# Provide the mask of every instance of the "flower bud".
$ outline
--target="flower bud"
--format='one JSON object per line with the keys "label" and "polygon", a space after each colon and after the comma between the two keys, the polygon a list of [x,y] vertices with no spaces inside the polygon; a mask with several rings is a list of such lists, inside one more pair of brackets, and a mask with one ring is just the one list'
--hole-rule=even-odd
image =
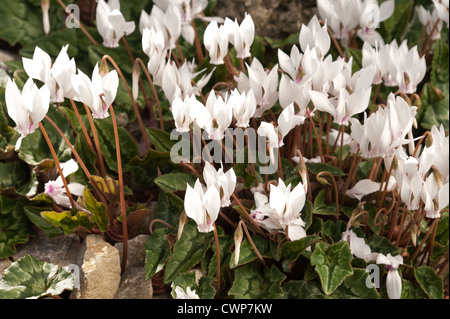
{"label": "flower bud", "polygon": [[43,25],[44,33],[47,34],[50,32],[50,28],[49,13],[48,15],[50,4],[50,0],[41,0],[41,6],[43,14]]}
{"label": "flower bud", "polygon": [[242,242],[243,238],[243,232],[242,228],[241,223],[239,223],[236,229],[234,234],[235,252],[235,261],[234,259],[235,265],[239,265],[238,264],[240,252],[240,246]]}
{"label": "flower bud", "polygon": [[107,59],[102,59],[100,65],[99,69],[99,73],[102,78],[106,76],[109,72],[109,68],[108,66]]}
{"label": "flower bud", "polygon": [[133,65],[132,74],[132,91],[134,100],[136,100],[138,98],[139,90],[139,83],[140,67],[138,61],[136,60]]}
{"label": "flower bud", "polygon": [[179,220],[179,224],[177,236],[177,239],[180,239],[181,236],[185,225],[188,219],[188,217],[184,209],[180,215]]}

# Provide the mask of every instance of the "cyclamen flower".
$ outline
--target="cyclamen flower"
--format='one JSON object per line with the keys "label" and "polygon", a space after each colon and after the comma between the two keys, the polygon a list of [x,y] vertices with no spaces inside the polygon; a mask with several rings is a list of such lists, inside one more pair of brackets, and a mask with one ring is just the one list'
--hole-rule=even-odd
{"label": "cyclamen flower", "polygon": [[195,220],[197,224],[199,232],[206,233],[214,230],[213,224],[216,220],[219,214],[220,206],[221,202],[219,192],[215,187],[209,187],[205,192],[198,178],[193,189],[188,183],[185,195],[184,206],[187,216]]}
{"label": "cyclamen flower", "polygon": [[16,83],[8,78],[8,79],[5,91],[5,98],[8,115],[17,125],[16,129],[21,135],[16,143],[15,150],[19,150],[23,139],[25,137],[29,134],[33,133],[45,116],[48,110],[50,101],[50,92],[48,88],[45,84],[39,89],[30,77],[23,86],[22,93],[18,88]]}
{"label": "cyclamen flower", "polygon": [[249,122],[255,113],[257,105],[256,104],[256,99],[252,89],[247,92],[243,92],[241,95],[236,88],[232,92],[227,102],[230,104],[233,110],[233,114],[236,120],[236,126],[238,127],[245,128],[249,126]]}
{"label": "cyclamen flower", "polygon": [[[72,208],[69,198],[66,193],[66,190],[60,175],[56,180],[52,180],[45,183],[45,194],[53,198],[56,203],[57,204],[65,207]],[[72,159],[67,162],[60,164],[63,174],[65,178],[78,170],[78,164]],[[72,182],[67,185],[71,194],[78,196],[82,196],[84,191],[85,186],[79,183]]]}
{"label": "cyclamen flower", "polygon": [[102,78],[99,72],[98,62],[94,68],[92,75],[92,80],[80,70],[78,70],[78,74],[72,76],[73,87],[77,95],[77,99],[87,105],[91,109],[93,117],[99,119],[103,119],[109,117],[108,108],[113,102],[116,96],[119,83],[117,71],[113,70],[107,74]]}
{"label": "cyclamen flower", "polygon": [[270,71],[266,71],[260,61],[255,58],[253,58],[250,66],[246,64],[248,72],[248,78],[242,71],[235,79],[238,84],[238,88],[240,92],[248,92],[251,88],[255,95],[258,107],[255,113],[255,117],[260,118],[264,112],[272,107],[276,102],[278,98],[278,94],[277,90],[278,84],[278,77],[277,73],[278,69],[278,63]]}
{"label": "cyclamen flower", "polygon": [[232,114],[233,110],[231,104],[227,103],[221,96],[216,96],[215,92],[211,91],[207,99],[206,104],[203,110],[198,112],[195,118],[197,123],[199,127],[203,129],[209,134],[209,138],[215,140],[222,140],[224,137],[224,133],[226,129],[228,129],[231,124],[232,120]]}
{"label": "cyclamen flower", "polygon": [[384,255],[380,253],[377,258],[376,263],[379,264],[385,264],[388,271],[386,282],[386,287],[388,295],[390,299],[400,299],[401,297],[402,285],[402,281],[398,271],[398,267],[403,263],[403,258],[400,256],[391,256],[391,254]]}
{"label": "cyclamen flower", "polygon": [[378,7],[378,1],[364,1],[364,7],[362,10],[359,24],[360,28],[357,32],[357,35],[364,41],[368,42],[373,45],[377,43],[383,44],[384,42],[381,36],[376,30],[379,26],[379,23],[384,21],[391,17],[394,11],[395,7],[395,0],[389,0],[382,3]]}
{"label": "cyclamen flower", "polygon": [[300,213],[306,201],[306,194],[304,186],[300,183],[291,191],[291,185],[286,186],[283,180],[279,179],[277,186],[271,184],[270,193],[270,200],[264,195],[255,192],[256,210],[251,212],[251,216],[256,222],[269,231],[277,230],[281,230],[285,232],[290,240],[297,240],[306,236],[306,233],[304,229],[305,223],[302,219]]}
{"label": "cyclamen flower", "polygon": [[224,59],[228,52],[228,33],[223,25],[219,27],[217,21],[212,21],[207,27],[204,33],[204,39],[203,37],[205,47],[209,53],[210,59],[210,63],[217,65],[224,64]]}
{"label": "cyclamen flower", "polygon": [[356,153],[356,146],[358,145],[362,155],[367,158],[382,157],[389,157],[393,155],[396,148],[409,142],[405,137],[411,129],[417,111],[417,107],[408,105],[404,99],[400,97],[396,97],[391,93],[388,97],[387,108],[380,108],[368,117],[365,113],[363,124],[357,119],[349,119],[351,125],[352,151]]}
{"label": "cyclamen flower", "polygon": [[228,34],[228,39],[231,44],[235,47],[236,51],[236,56],[241,59],[246,58],[251,56],[250,49],[255,37],[255,27],[252,19],[250,15],[246,13],[244,19],[239,26],[238,22],[235,20],[234,22],[228,18],[225,19],[224,25],[223,25]]}
{"label": "cyclamen flower", "polygon": [[[436,40],[441,38],[441,32],[443,24],[443,20],[439,17],[438,12],[435,7],[431,12],[423,7],[421,4],[418,9],[418,13],[419,21],[426,27],[426,31],[429,36],[431,36],[431,40]],[[430,33],[433,32],[432,34]]]}
{"label": "cyclamen flower", "polygon": [[319,22],[316,15],[310,21],[307,26],[303,24],[300,31],[299,40],[300,46],[303,52],[305,52],[308,45],[311,48],[315,48],[318,58],[321,59],[324,57],[329,50],[331,45],[331,40],[327,28],[326,24],[322,27]]}
{"label": "cyclamen flower", "polygon": [[218,191],[221,197],[220,199],[221,207],[226,207],[230,205],[230,197],[234,192],[236,185],[237,179],[233,168],[230,168],[225,174],[222,167],[217,171],[209,162],[205,162],[203,173],[203,177],[205,181],[207,188],[215,187]]}
{"label": "cyclamen flower", "polygon": [[165,43],[164,36],[161,30],[152,27],[150,28],[144,28],[142,35],[142,44],[143,52],[149,57],[149,61],[147,65],[148,71],[152,75],[153,79],[153,83],[156,85],[161,86],[162,82],[162,78],[166,62],[167,49],[165,47]]}
{"label": "cyclamen flower", "polygon": [[41,5],[43,16],[43,29],[45,34],[48,34],[50,31],[49,11],[50,4],[50,0],[41,0]]}
{"label": "cyclamen flower", "polygon": [[47,53],[37,46],[36,46],[32,59],[22,58],[24,69],[28,75],[30,77],[45,83],[50,90],[51,102],[56,103],[63,103],[65,97],[74,98],[74,92],[72,88],[71,79],[72,74],[75,74],[76,70],[75,62],[74,58],[70,59],[67,53],[68,45],[62,46],[62,48],[55,61],[52,66],[51,58]]}
{"label": "cyclamen flower", "polygon": [[374,261],[378,258],[378,253],[372,253],[371,249],[365,242],[364,238],[358,237],[351,229],[347,229],[346,231],[342,233],[342,241],[347,241],[349,244],[352,253],[355,257],[363,259],[367,262]]}
{"label": "cyclamen flower", "polygon": [[194,95],[190,97],[185,97],[184,101],[180,98],[176,98],[171,105],[171,110],[175,121],[175,125],[177,129],[177,131],[181,133],[190,131],[190,125],[193,121],[198,113],[202,112],[202,108],[204,108],[203,104],[196,99]]}
{"label": "cyclamen flower", "polygon": [[438,15],[440,19],[446,23],[448,29],[449,25],[449,0],[432,0],[435,6],[435,10],[436,10]]}
{"label": "cyclamen flower", "polygon": [[121,38],[123,36],[131,34],[135,28],[135,24],[133,21],[127,22],[120,11],[120,4],[119,0],[109,0],[107,4],[104,0],[98,0],[96,12],[96,19],[98,32],[99,32],[103,39],[103,45],[107,47],[114,48],[119,46],[119,41]]}
{"label": "cyclamen flower", "polygon": [[273,149],[281,147],[284,145],[283,140],[284,138],[295,126],[303,124],[305,120],[305,116],[295,115],[294,107],[292,103],[281,112],[277,121],[278,125],[275,127],[272,123],[262,122],[261,123],[257,131],[258,135],[267,137],[267,146],[269,150],[270,158],[272,163],[274,163],[274,156]]}

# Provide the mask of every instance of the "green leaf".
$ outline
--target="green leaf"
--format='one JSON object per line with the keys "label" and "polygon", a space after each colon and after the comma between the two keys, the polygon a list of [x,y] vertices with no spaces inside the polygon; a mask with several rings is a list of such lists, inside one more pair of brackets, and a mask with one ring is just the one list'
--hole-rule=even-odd
{"label": "green leaf", "polygon": [[162,189],[169,192],[173,192],[181,190],[181,191],[185,191],[188,183],[192,188],[196,180],[196,178],[193,174],[183,173],[179,173],[171,173],[163,175],[158,177],[154,180],[155,184],[159,186]]}
{"label": "green leaf", "polygon": [[344,176],[345,174],[343,171],[331,165],[330,165],[323,163],[306,163],[305,165],[309,171],[317,175],[318,174],[324,171],[326,171],[330,173],[334,176]]}
{"label": "green leaf", "polygon": [[401,254],[401,249],[391,244],[389,240],[386,237],[382,236],[374,235],[372,236],[366,240],[367,245],[370,247],[372,252],[375,252],[380,253],[386,255],[389,253],[393,256],[395,256]]}
{"label": "green leaf", "polygon": [[333,242],[339,242],[342,238],[342,234],[346,229],[346,225],[345,221],[339,220],[335,222],[331,220],[327,220],[327,221],[323,223],[323,226],[322,235],[329,237],[332,241]]}
{"label": "green leaf", "polygon": [[161,172],[161,173],[174,171],[175,165],[170,159],[170,153],[166,152],[159,152],[152,149],[149,149],[146,155],[142,159],[138,156],[133,157],[127,165],[128,168],[133,177],[134,181],[138,184],[146,186],[154,186],[154,180],[158,175],[158,168]]}
{"label": "green leaf", "polygon": [[421,289],[420,285],[414,284],[404,279],[402,281],[402,290],[401,299],[427,299],[429,298],[427,294]]}
{"label": "green leaf", "polygon": [[[165,192],[159,189],[155,218],[163,220],[172,225],[178,225],[180,215],[184,208],[184,204],[183,200],[176,195],[172,193]],[[159,227],[158,223],[155,227]]]}
{"label": "green leaf", "polygon": [[[250,263],[258,258],[249,241],[246,237],[241,244],[238,263],[239,264],[235,265],[235,250],[231,256],[229,265],[231,269]],[[256,248],[263,257],[270,257],[268,242],[264,238],[259,235],[255,235],[251,237]]]}
{"label": "green leaf", "polygon": [[83,193],[83,198],[86,209],[89,210],[92,215],[93,222],[98,226],[101,232],[106,232],[108,228],[109,221],[106,212],[106,208],[104,204],[97,202],[95,198],[92,195],[86,186]]}
{"label": "green leaf", "polygon": [[23,165],[23,162],[15,161],[13,162],[5,162],[7,163],[0,162],[0,189],[5,189],[12,188],[18,193],[22,195],[26,195],[31,196],[35,194],[37,181],[33,178],[35,174],[31,174],[27,165]]}
{"label": "green leaf", "polygon": [[449,95],[447,94],[444,99],[434,104],[429,104],[426,109],[424,113],[423,120],[420,122],[422,127],[429,130],[434,126],[438,127],[442,124],[447,131],[449,128]]}
{"label": "green leaf", "polygon": [[189,220],[185,225],[183,232],[179,240],[174,244],[172,256],[168,260],[166,266],[164,277],[164,282],[169,283],[180,273],[185,272],[189,270],[202,259],[206,252],[209,248],[213,239],[213,233],[202,233],[198,232],[196,223],[193,220]]}
{"label": "green leaf", "polygon": [[409,23],[414,7],[414,0],[396,0],[394,13],[389,19],[383,22],[383,27],[389,32],[389,37],[384,37],[386,42],[390,42],[395,39],[400,43]]}
{"label": "green leaf", "polygon": [[33,234],[32,225],[25,214],[23,206],[28,203],[28,199],[16,198],[10,198],[0,194],[0,259],[6,258],[12,255],[16,252],[15,245],[18,244],[22,244],[28,242],[30,236]]}
{"label": "green leaf", "polygon": [[286,46],[292,45],[294,44],[298,44],[299,38],[299,33],[294,33],[283,39],[273,39],[269,37],[264,37],[264,40],[266,40],[270,46],[271,48],[276,49]]}
{"label": "green leaf", "polygon": [[151,128],[147,128],[146,130],[150,138],[151,143],[154,145],[156,150],[160,152],[170,152],[172,147],[174,146],[177,141],[175,140],[171,140],[170,137],[170,133],[167,132],[159,129]]}
{"label": "green leaf", "polygon": [[317,282],[311,282],[303,280],[296,281],[294,280],[289,281],[282,287],[287,299],[324,299],[328,297],[323,294]]}
{"label": "green leaf", "polygon": [[[444,39],[439,39],[436,43],[433,58],[432,65],[431,78],[431,82],[433,86],[439,88],[443,94],[448,96],[449,92],[449,47]],[[447,107],[448,105],[448,99],[447,101]]]}
{"label": "green leaf", "polygon": [[444,299],[443,279],[436,275],[435,271],[430,267],[426,266],[422,266],[414,270],[414,274],[416,279],[420,286],[427,295],[432,299]]}
{"label": "green leaf", "polygon": [[[188,287],[192,290],[196,290],[195,276],[195,272],[189,272],[191,273],[186,273],[180,274],[173,280],[172,284],[174,288],[176,287],[181,287],[185,293]],[[177,297],[175,291],[175,289],[173,289],[171,293],[172,297],[175,298]]]}
{"label": "green leaf", "polygon": [[345,279],[354,273],[351,265],[351,261],[353,257],[347,242],[340,242],[327,247],[324,243],[318,243],[314,251],[311,256],[311,264],[315,266],[315,269],[319,276],[323,290],[327,296],[328,295],[332,294],[342,283]]}
{"label": "green leaf", "polygon": [[65,211],[60,213],[52,211],[45,211],[41,212],[41,216],[51,223],[53,225],[57,227],[61,227],[66,235],[71,234],[75,229],[79,227],[83,227],[89,230],[91,229],[92,225],[91,221],[89,217],[89,213],[81,211],[77,212],[76,215],[72,215],[70,211]]}
{"label": "green leaf", "polygon": [[287,242],[281,247],[281,251],[280,255],[282,259],[285,259],[290,262],[295,260],[309,247],[321,239],[321,237],[314,235],[310,236],[308,236],[298,240]]}
{"label": "green leaf", "polygon": [[30,58],[34,55],[35,47],[37,46],[47,53],[54,59],[57,57],[60,52],[62,47],[67,44],[70,44],[68,48],[68,54],[70,57],[78,55],[77,42],[77,34],[75,28],[69,28],[58,31],[54,31],[35,40],[29,43],[25,46],[19,51],[20,55],[26,57]]}
{"label": "green leaf", "polygon": [[354,269],[354,274],[346,279],[335,291],[330,297],[334,299],[378,299],[379,295],[375,287],[368,288],[366,285],[366,281],[369,281],[370,279],[368,272],[364,269]]}
{"label": "green leaf", "polygon": [[314,203],[313,214],[320,215],[339,215],[339,214],[336,210],[336,205],[327,205],[325,202],[325,190],[321,190],[317,195],[314,201]]}
{"label": "green leaf", "polygon": [[207,276],[202,276],[199,281],[198,288],[198,294],[200,299],[213,299],[216,293],[216,289],[211,285],[212,281],[216,279],[215,278]]}
{"label": "green leaf", "polygon": [[[94,120],[99,139],[100,147],[105,159],[106,163],[111,170],[118,171],[117,164],[116,145],[112,121],[110,116],[108,119]],[[127,163],[135,156],[139,154],[139,147],[137,143],[130,134],[124,127],[118,127],[119,144],[121,153],[121,157],[122,163]],[[123,165],[123,171],[128,171],[126,165]]]}
{"label": "green leaf", "polygon": [[55,236],[59,235],[63,233],[62,229],[59,228],[54,226],[49,222],[46,220],[41,216],[41,212],[50,210],[49,209],[49,207],[39,207],[25,206],[24,211],[29,220],[40,229],[42,230],[47,237],[51,238]]}
{"label": "green leaf", "polygon": [[236,269],[235,274],[235,279],[231,288],[229,291],[229,295],[233,296],[237,299],[276,299],[281,298],[285,295],[281,288],[281,284],[287,277],[273,264],[269,269],[265,268],[262,273],[260,271],[255,263],[251,263]]}
{"label": "green leaf", "polygon": [[170,244],[167,238],[168,232],[167,228],[159,228],[154,231],[147,240],[144,247],[146,255],[145,262],[145,279],[149,280],[159,271],[163,268],[165,264],[171,253],[170,250]]}
{"label": "green leaf", "polygon": [[29,255],[27,255],[11,265],[6,271],[0,283],[0,299],[14,299],[37,298],[48,295],[58,296],[65,290],[72,290],[74,283],[74,276],[70,271],[55,265],[38,260]]}

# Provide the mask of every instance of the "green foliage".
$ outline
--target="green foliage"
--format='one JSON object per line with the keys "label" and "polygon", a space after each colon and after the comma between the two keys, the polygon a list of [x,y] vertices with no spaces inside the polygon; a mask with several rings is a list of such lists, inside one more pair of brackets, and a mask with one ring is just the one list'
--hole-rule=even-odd
{"label": "green foliage", "polygon": [[74,283],[74,276],[69,270],[55,265],[38,260],[30,255],[26,256],[14,263],[6,270],[4,275],[0,282],[0,299],[35,299],[46,296],[58,296],[65,290],[72,290]]}

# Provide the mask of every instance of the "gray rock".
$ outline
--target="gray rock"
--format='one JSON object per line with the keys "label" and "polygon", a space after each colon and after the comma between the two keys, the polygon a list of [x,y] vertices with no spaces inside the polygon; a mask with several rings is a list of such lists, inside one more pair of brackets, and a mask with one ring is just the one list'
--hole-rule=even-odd
{"label": "gray rock", "polygon": [[119,252],[115,247],[103,240],[101,236],[89,234],[84,243],[85,247],[81,251],[80,257],[82,256],[80,287],[72,292],[71,298],[76,299],[113,299],[118,289],[121,278],[121,270]]}
{"label": "gray rock", "polygon": [[12,257],[14,262],[22,258],[28,254],[39,260],[61,266],[66,266],[70,264],[76,264],[79,252],[81,248],[81,242],[79,236],[75,234],[67,235],[61,235],[50,238],[46,237],[44,233],[40,232],[37,232],[37,236],[31,239],[25,244],[17,245],[17,252]]}
{"label": "gray rock", "polygon": [[115,299],[152,299],[153,295],[153,289],[151,280],[145,280],[145,267],[127,267],[122,277],[119,288],[115,296]]}
{"label": "gray rock", "polygon": [[[144,267],[145,263],[145,252],[144,247],[145,243],[149,237],[149,235],[143,234],[136,236],[128,241],[127,263],[127,267]],[[120,260],[122,260],[123,252],[123,242],[119,242],[114,245],[119,252],[120,256]]]}

